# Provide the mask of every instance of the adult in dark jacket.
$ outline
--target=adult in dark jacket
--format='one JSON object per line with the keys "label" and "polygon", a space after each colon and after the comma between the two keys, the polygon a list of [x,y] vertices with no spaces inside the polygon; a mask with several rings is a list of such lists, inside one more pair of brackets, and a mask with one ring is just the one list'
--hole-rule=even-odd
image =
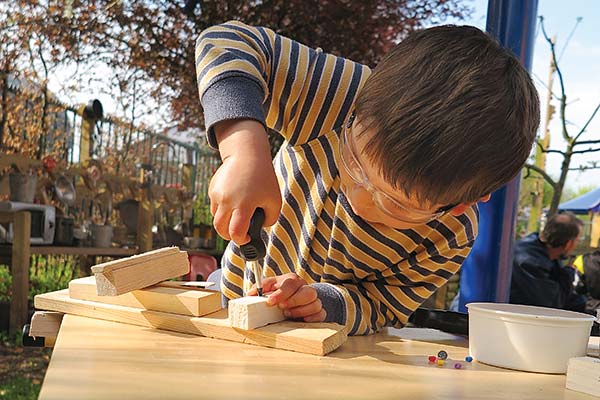
{"label": "adult in dark jacket", "polygon": [[562,265],[561,261],[576,247],[583,223],[570,212],[564,213],[556,214],[549,219],[542,233],[532,233],[516,243],[514,254],[510,299],[510,303],[566,309],[582,312],[585,308],[585,298],[574,291],[573,283],[576,271],[571,267]]}

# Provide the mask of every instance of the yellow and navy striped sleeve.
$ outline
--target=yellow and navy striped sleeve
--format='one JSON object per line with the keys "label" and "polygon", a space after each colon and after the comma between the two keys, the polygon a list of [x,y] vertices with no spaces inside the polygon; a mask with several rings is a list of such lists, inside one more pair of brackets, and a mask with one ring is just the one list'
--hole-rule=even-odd
{"label": "yellow and navy striped sleeve", "polygon": [[363,65],[310,48],[290,39],[277,34],[266,28],[249,26],[237,21],[232,21],[204,30],[196,42],[196,68],[199,92],[204,111],[210,146],[217,147],[213,132],[214,125],[223,120],[243,118],[256,120],[281,133],[289,144],[294,145],[305,143],[341,124],[352,105],[357,89],[368,75],[369,69]]}

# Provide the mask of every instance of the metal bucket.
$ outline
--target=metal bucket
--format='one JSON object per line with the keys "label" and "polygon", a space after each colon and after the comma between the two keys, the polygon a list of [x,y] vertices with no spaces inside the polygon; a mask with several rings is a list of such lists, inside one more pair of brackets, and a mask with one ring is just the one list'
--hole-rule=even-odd
{"label": "metal bucket", "polygon": [[16,173],[13,172],[9,174],[10,196],[10,200],[16,202],[33,203],[35,195],[37,182],[37,175]]}
{"label": "metal bucket", "polygon": [[113,233],[113,227],[109,225],[92,225],[91,229],[92,235],[92,246],[100,248],[106,248],[111,247],[112,243]]}

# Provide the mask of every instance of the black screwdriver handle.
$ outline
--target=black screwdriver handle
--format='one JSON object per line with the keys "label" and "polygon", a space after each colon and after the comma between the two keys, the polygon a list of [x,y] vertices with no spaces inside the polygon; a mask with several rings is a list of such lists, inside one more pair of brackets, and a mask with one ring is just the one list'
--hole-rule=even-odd
{"label": "black screwdriver handle", "polygon": [[265,257],[266,253],[266,248],[261,236],[261,232],[265,219],[265,214],[263,208],[257,208],[254,213],[251,219],[248,233],[250,237],[250,242],[240,247],[241,252],[246,261],[255,261]]}

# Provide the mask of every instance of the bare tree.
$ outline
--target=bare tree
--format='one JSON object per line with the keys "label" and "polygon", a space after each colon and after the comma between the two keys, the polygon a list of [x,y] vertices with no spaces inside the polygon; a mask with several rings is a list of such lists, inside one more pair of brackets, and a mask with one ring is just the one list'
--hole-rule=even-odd
{"label": "bare tree", "polygon": [[564,78],[558,63],[555,44],[553,40],[549,37],[545,29],[543,17],[540,17],[541,30],[550,47],[553,62],[559,81],[560,86],[559,109],[559,114],[561,122],[561,133],[567,145],[565,150],[551,149],[543,144],[541,140],[536,141],[537,146],[536,151],[549,154],[550,153],[562,155],[562,161],[560,175],[558,180],[553,179],[544,169],[532,164],[526,164],[527,173],[534,171],[542,176],[551,186],[553,193],[549,211],[550,216],[557,211],[565,184],[568,172],[575,170],[582,171],[590,169],[600,169],[600,164],[597,162],[589,162],[587,165],[583,164],[576,167],[570,167],[573,157],[580,154],[596,152],[600,151],[600,140],[584,140],[583,134],[586,133],[588,127],[600,109],[600,101],[596,106],[591,114],[581,129],[574,134],[569,132],[566,115],[567,99]]}

